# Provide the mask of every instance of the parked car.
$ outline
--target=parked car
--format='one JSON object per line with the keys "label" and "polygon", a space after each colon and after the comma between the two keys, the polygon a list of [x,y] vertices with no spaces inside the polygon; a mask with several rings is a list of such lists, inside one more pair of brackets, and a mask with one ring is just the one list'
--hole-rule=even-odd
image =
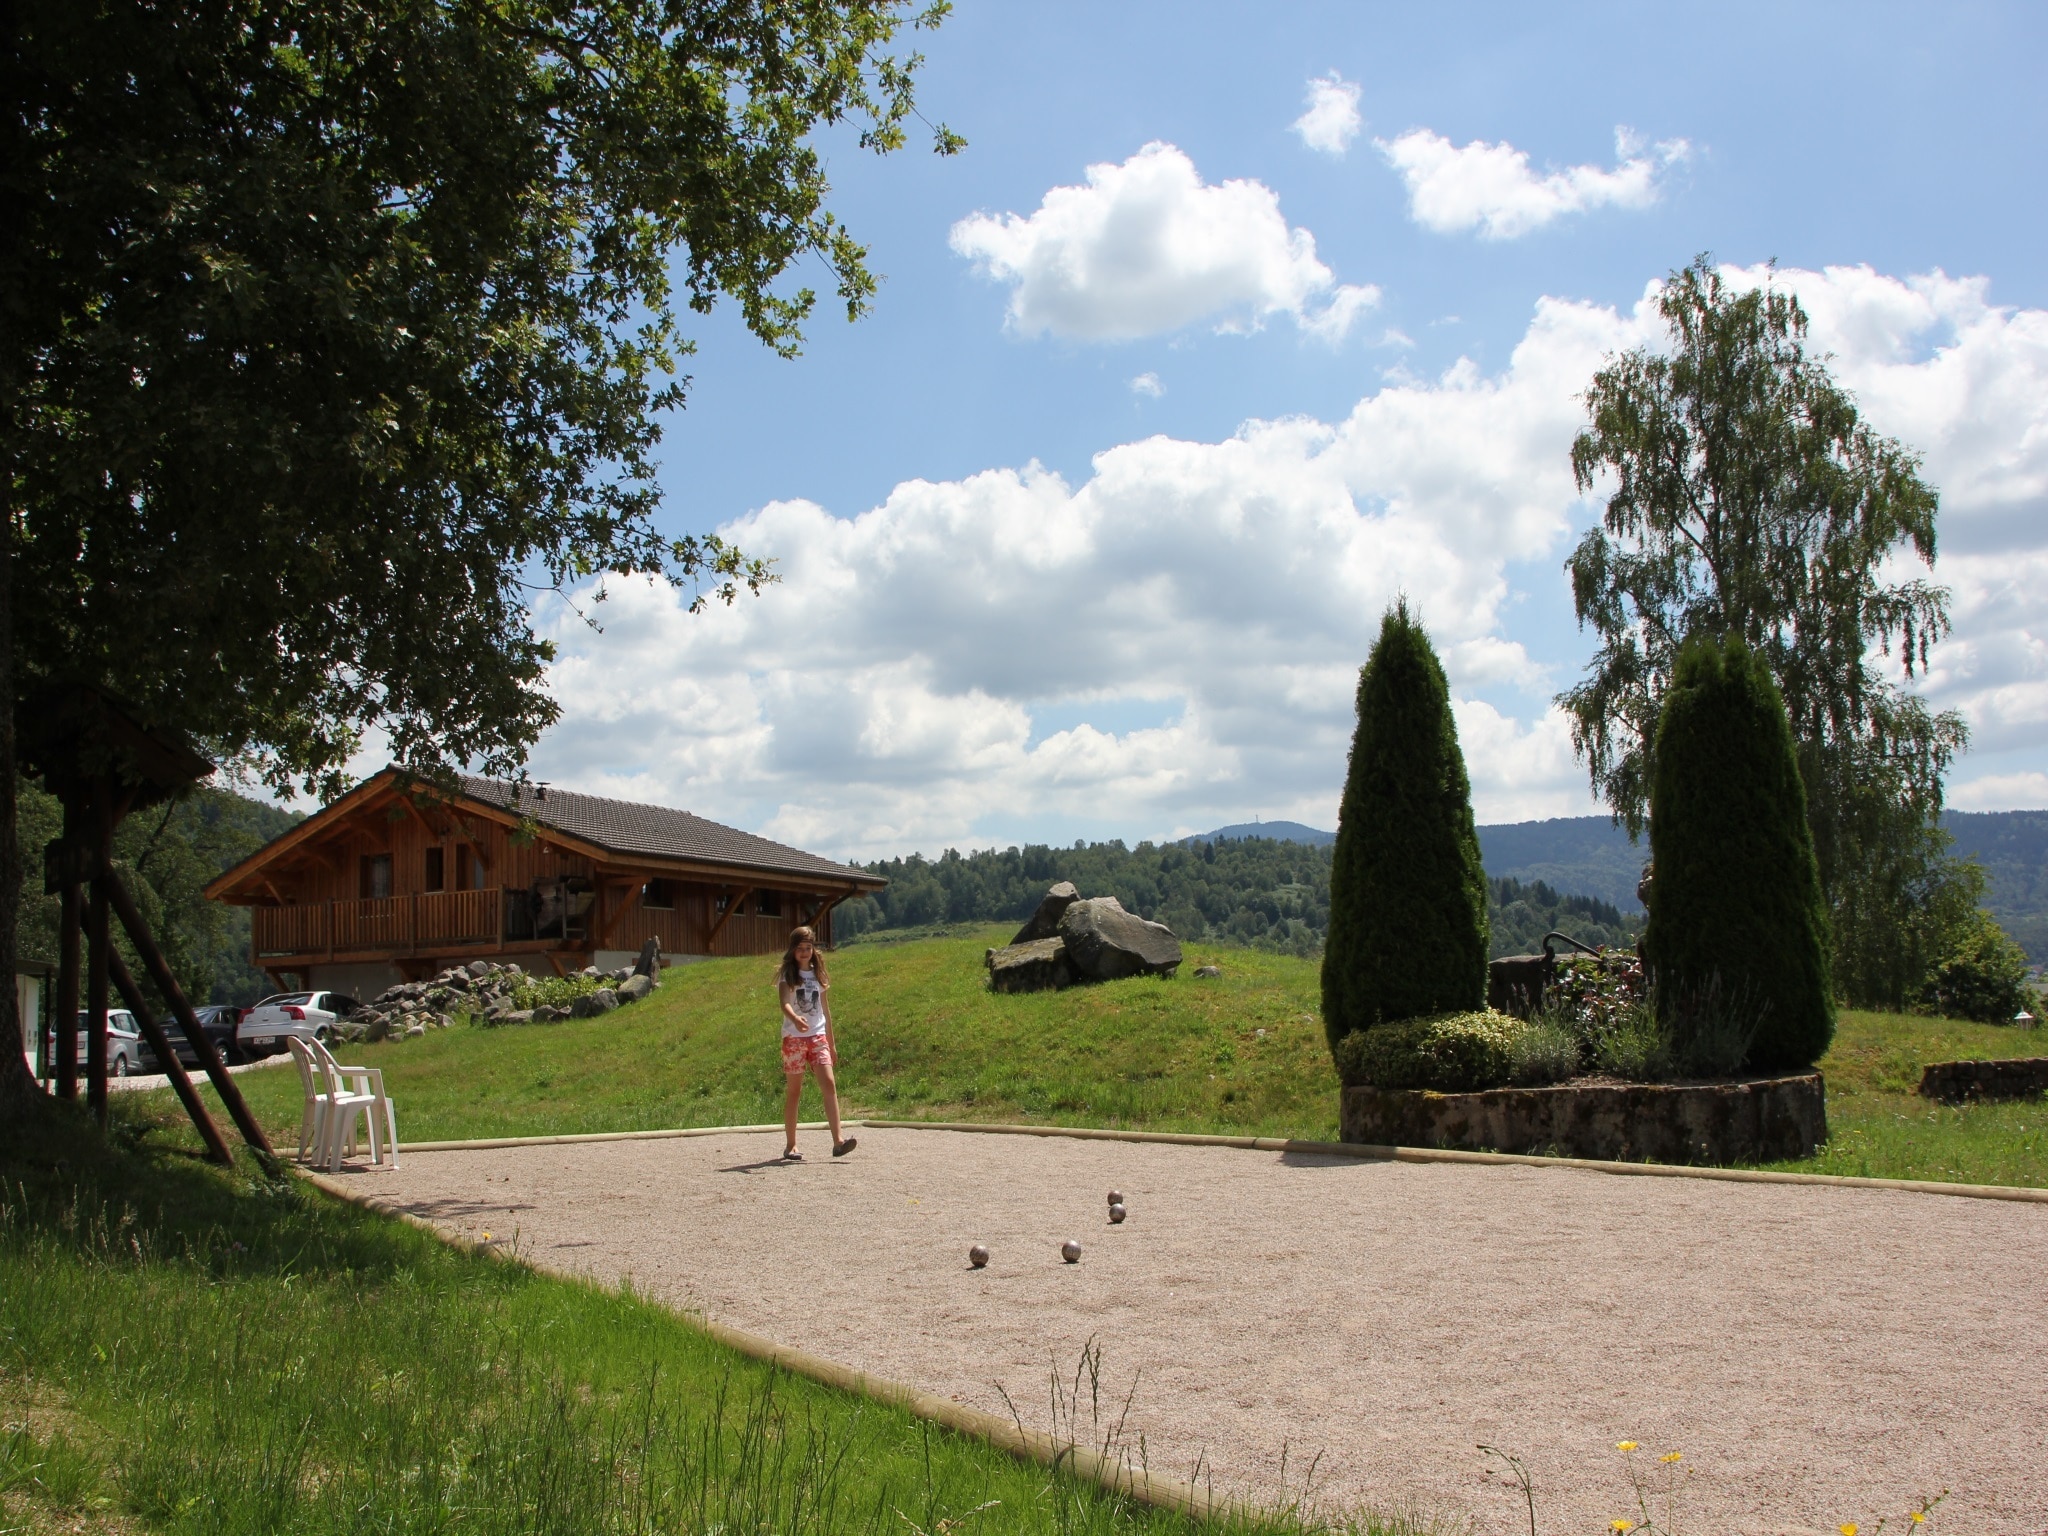
{"label": "parked car", "polygon": [[[141,1072],[143,1044],[138,1026],[132,1013],[124,1009],[109,1009],[108,1014],[107,1066],[109,1076],[125,1077]],[[88,1057],[88,1010],[78,1011],[77,1052],[76,1060],[81,1072],[86,1068]]]}
{"label": "parked car", "polygon": [[237,1027],[236,1037],[243,1055],[250,1058],[274,1055],[285,1050],[288,1037],[331,1042],[335,1024],[353,1015],[360,1006],[356,999],[339,992],[311,991],[275,995],[261,1001],[243,1015]]}
{"label": "parked car", "polygon": [[[196,1008],[195,1013],[205,1035],[228,1062],[237,1063],[243,1059],[236,1035],[238,1023],[243,1010],[232,1005],[209,1005]],[[192,1047],[175,1015],[167,1014],[160,1021],[160,1026],[171,1042],[179,1061],[189,1068],[196,1068],[200,1065],[197,1051]],[[145,1040],[143,1050],[144,1070],[155,1071],[163,1070],[153,1050]]]}

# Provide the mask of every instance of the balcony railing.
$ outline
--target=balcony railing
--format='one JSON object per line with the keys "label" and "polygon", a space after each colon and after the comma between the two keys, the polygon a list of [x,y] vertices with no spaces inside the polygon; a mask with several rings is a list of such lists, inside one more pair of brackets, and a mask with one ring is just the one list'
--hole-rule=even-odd
{"label": "balcony railing", "polygon": [[377,951],[399,951],[467,944],[503,945],[505,904],[502,889],[494,888],[252,909],[252,941],[256,959]]}

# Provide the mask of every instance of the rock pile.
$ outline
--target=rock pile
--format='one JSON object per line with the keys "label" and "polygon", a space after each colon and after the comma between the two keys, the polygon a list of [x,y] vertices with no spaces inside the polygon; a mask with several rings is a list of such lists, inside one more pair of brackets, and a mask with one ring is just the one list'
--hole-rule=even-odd
{"label": "rock pile", "polygon": [[646,997],[659,983],[660,960],[657,942],[649,939],[635,964],[606,972],[588,966],[579,975],[606,984],[577,997],[568,1007],[543,1006],[528,1010],[511,1007],[516,991],[528,978],[517,963],[480,960],[446,970],[427,981],[402,983],[387,989],[336,1028],[341,1040],[369,1042],[420,1037],[430,1029],[451,1027],[451,1010],[477,1014],[487,1026],[548,1022],[595,1016]]}
{"label": "rock pile", "polygon": [[1139,975],[1172,976],[1182,960],[1181,945],[1170,929],[1127,912],[1114,897],[1081,898],[1073,883],[1063,881],[1051,887],[1035,912],[1006,947],[986,952],[991,989],[1000,992],[1028,992]]}

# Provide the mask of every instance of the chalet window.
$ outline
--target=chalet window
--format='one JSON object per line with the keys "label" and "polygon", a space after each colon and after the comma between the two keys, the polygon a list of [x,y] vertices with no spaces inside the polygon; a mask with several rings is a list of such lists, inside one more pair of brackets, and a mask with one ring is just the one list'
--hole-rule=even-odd
{"label": "chalet window", "polygon": [[676,882],[665,879],[651,879],[642,886],[640,899],[642,908],[650,910],[673,910],[675,906]]}
{"label": "chalet window", "polygon": [[388,853],[361,856],[359,867],[359,895],[364,899],[389,899],[393,894],[392,871],[392,856]]}
{"label": "chalet window", "polygon": [[457,844],[454,853],[457,888],[462,890],[483,889],[487,874],[481,857],[470,844]]}
{"label": "chalet window", "polygon": [[755,900],[755,915],[767,917],[780,917],[782,910],[782,892],[764,890],[756,893]]}
{"label": "chalet window", "polygon": [[731,903],[731,894],[728,890],[713,897],[713,909],[714,915],[722,915],[727,911]]}
{"label": "chalet window", "polygon": [[439,846],[425,848],[424,872],[422,889],[430,893],[443,891],[446,887],[445,874],[445,850]]}

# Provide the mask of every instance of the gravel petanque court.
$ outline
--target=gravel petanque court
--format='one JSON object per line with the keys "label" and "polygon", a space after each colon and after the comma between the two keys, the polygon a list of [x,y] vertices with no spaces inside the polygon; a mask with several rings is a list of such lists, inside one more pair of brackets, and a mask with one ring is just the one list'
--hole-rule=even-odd
{"label": "gravel petanque court", "polygon": [[[488,1231],[538,1267],[597,1278],[851,1366],[1006,1415],[1000,1384],[1032,1427],[1053,1429],[1047,1378],[1099,1342],[1106,1400],[1136,1389],[1124,1435],[1158,1473],[1185,1478],[1200,1464],[1216,1489],[1271,1502],[1300,1493],[1300,1473],[1317,1455],[1316,1494],[1331,1505],[1408,1502],[1475,1517],[1487,1533],[1527,1529],[1521,1498],[1485,1472],[1479,1442],[1516,1452],[1534,1475],[1541,1531],[1592,1530],[1637,1513],[1615,1442],[1637,1441],[1645,1468],[1673,1449],[1691,1470],[1684,1529],[1759,1532],[1871,1525],[1949,1487],[1932,1529],[2032,1536],[2048,1531],[2048,1206],[1881,1190],[1621,1176],[1511,1165],[1410,1164],[1196,1146],[867,1128],[851,1158],[831,1160],[823,1133],[806,1132],[806,1162],[780,1164],[778,1132],[405,1154],[399,1172],[353,1170],[348,1182],[466,1238]],[[1105,1194],[1126,1193],[1129,1221],[1108,1225]],[[1079,1265],[1062,1264],[1057,1248],[1070,1235],[1085,1244]],[[977,1240],[993,1250],[986,1270],[966,1261]]]}

